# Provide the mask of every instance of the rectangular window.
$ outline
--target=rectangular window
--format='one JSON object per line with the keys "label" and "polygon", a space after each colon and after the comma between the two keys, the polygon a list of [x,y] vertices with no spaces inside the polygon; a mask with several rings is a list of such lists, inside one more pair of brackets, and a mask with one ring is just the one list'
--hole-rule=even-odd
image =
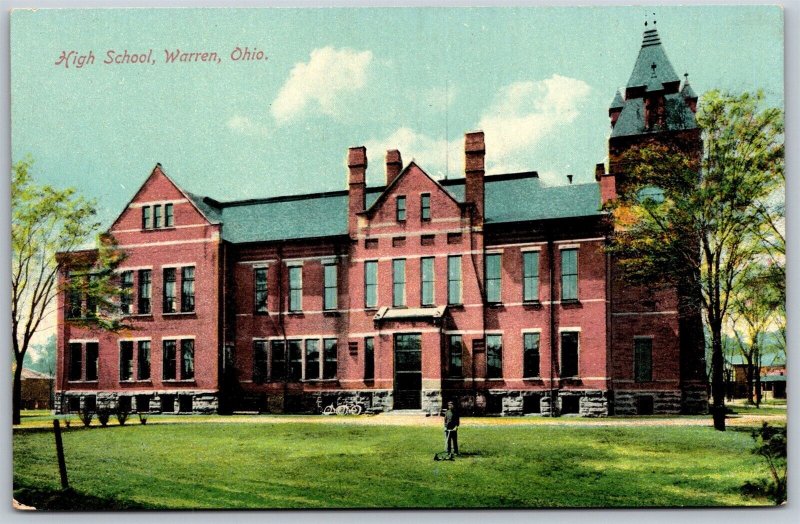
{"label": "rectangular window", "polygon": [[636,382],[647,382],[652,381],[652,339],[648,338],[636,338],[634,341],[634,374]]}
{"label": "rectangular window", "polygon": [[267,342],[262,340],[253,341],[253,347],[254,351],[253,358],[253,375],[252,379],[254,383],[261,384],[265,382],[267,378],[267,367],[268,359]]}
{"label": "rectangular window", "polygon": [[565,249],[561,251],[561,271],[562,275],[561,282],[562,286],[561,293],[562,300],[578,300],[578,270],[577,249]]}
{"label": "rectangular window", "polygon": [[430,194],[421,194],[421,200],[420,198],[421,206],[421,220],[425,221],[429,221],[431,219],[430,208]]}
{"label": "rectangular window", "polygon": [[486,338],[487,372],[486,377],[488,379],[497,379],[502,378],[502,335],[487,335]]}
{"label": "rectangular window", "polygon": [[435,245],[435,235],[431,234],[432,235],[421,235],[420,240],[420,244],[423,246],[431,246]]}
{"label": "rectangular window", "polygon": [[302,266],[291,266],[289,269],[289,311],[294,312],[302,311]]}
{"label": "rectangular window", "polygon": [[69,380],[74,381],[78,381],[82,379],[82,344],[78,343],[69,343]]}
{"label": "rectangular window", "polygon": [[182,269],[181,304],[181,312],[193,312],[195,309],[195,267],[183,267]]}
{"label": "rectangular window", "polygon": [[462,360],[463,352],[462,335],[450,335],[448,339],[448,376],[454,378],[458,378],[462,377],[463,370],[462,369]]}
{"label": "rectangular window", "polygon": [[364,380],[370,380],[374,379],[374,337],[366,337],[364,346],[365,350],[364,357],[365,366],[364,371]]}
{"label": "rectangular window", "polygon": [[80,285],[83,279],[74,276],[69,278],[68,300],[68,318],[81,318],[83,315],[82,309],[83,303],[83,295],[80,289]]}
{"label": "rectangular window", "polygon": [[421,259],[421,304],[424,306],[434,305],[435,300],[434,295],[434,257],[425,257]]}
{"label": "rectangular window", "polygon": [[448,256],[448,304],[462,304],[462,275],[461,264],[462,260],[460,255]]}
{"label": "rectangular window", "polygon": [[177,311],[176,288],[176,268],[163,268],[163,313],[173,313]]}
{"label": "rectangular window", "polygon": [[323,379],[332,379],[336,378],[337,372],[337,368],[338,348],[337,339],[324,339],[323,344],[324,352],[323,375]]}
{"label": "rectangular window", "polygon": [[338,296],[337,273],[337,266],[334,264],[326,264],[324,267],[324,310],[332,310],[338,308]]}
{"label": "rectangular window", "polygon": [[458,244],[462,243],[462,233],[458,232],[450,232],[452,233],[447,233],[447,244]]}
{"label": "rectangular window", "polygon": [[194,360],[194,339],[185,339],[181,341],[181,378],[185,380],[188,379],[193,379],[195,375]]}
{"label": "rectangular window", "polygon": [[133,278],[133,271],[123,271],[121,274],[121,286],[122,292],[120,298],[121,313],[127,315],[132,313],[132,297],[134,281]]}
{"label": "rectangular window", "polygon": [[302,344],[301,340],[290,340],[287,342],[288,348],[289,371],[288,375],[289,381],[300,381],[302,378],[302,359],[303,355]]}
{"label": "rectangular window", "polygon": [[311,339],[305,341],[306,360],[305,375],[305,380],[316,380],[320,378],[320,365],[319,342],[320,341]]}
{"label": "rectangular window", "polygon": [[137,310],[138,314],[151,314],[151,286],[152,270],[139,270],[138,275],[139,279],[138,286],[138,308]]}
{"label": "rectangular window", "polygon": [[270,381],[279,381],[284,379],[286,375],[286,361],[285,346],[283,341],[272,341],[271,346],[271,360]]}
{"label": "rectangular window", "polygon": [[392,302],[394,307],[401,307],[406,305],[405,296],[405,259],[396,259],[392,261],[393,269],[393,300]]}
{"label": "rectangular window", "polygon": [[406,196],[398,196],[396,199],[396,217],[397,221],[406,221]]}
{"label": "rectangular window", "polygon": [[254,271],[255,311],[261,313],[268,312],[267,300],[268,298],[267,275],[268,268],[256,268]]}
{"label": "rectangular window", "polygon": [[128,381],[133,379],[133,341],[120,341],[120,348],[119,373],[119,381]]}
{"label": "rectangular window", "polygon": [[153,228],[157,229],[162,227],[161,220],[161,207],[160,205],[157,205],[153,206]]}
{"label": "rectangular window", "polygon": [[377,289],[378,267],[378,261],[367,261],[364,265],[365,295],[365,308],[373,308],[377,307]]}
{"label": "rectangular window", "polygon": [[151,218],[151,210],[150,206],[144,206],[142,209],[142,229],[149,229],[152,227]]}
{"label": "rectangular window", "polygon": [[560,377],[574,377],[578,376],[579,367],[578,364],[578,346],[579,342],[578,338],[579,332],[561,332],[561,366]]}
{"label": "rectangular window", "polygon": [[98,380],[98,370],[99,350],[99,346],[97,342],[88,342],[86,345],[86,381],[94,381]]}
{"label": "rectangular window", "polygon": [[524,333],[523,337],[524,361],[523,377],[536,377],[540,376],[540,333]]}
{"label": "rectangular window", "polygon": [[163,340],[163,363],[162,376],[164,380],[176,380],[176,340]]}
{"label": "rectangular window", "polygon": [[501,254],[488,254],[486,257],[486,276],[485,278],[487,303],[497,303],[501,302]]}
{"label": "rectangular window", "polygon": [[139,380],[150,380],[151,372],[150,358],[151,342],[149,341],[138,341],[138,353],[137,358],[138,370],[137,376]]}
{"label": "rectangular window", "polygon": [[174,227],[174,217],[173,204],[169,203],[164,206],[165,215],[164,222],[165,227]]}
{"label": "rectangular window", "polygon": [[534,251],[529,252],[523,252],[523,301],[528,302],[538,301],[539,297],[539,253]]}

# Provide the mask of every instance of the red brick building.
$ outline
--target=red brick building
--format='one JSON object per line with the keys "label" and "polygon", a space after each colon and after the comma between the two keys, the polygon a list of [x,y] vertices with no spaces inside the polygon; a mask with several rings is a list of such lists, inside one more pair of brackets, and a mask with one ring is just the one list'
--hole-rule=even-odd
{"label": "red brick building", "polygon": [[[134,328],[125,333],[106,333],[70,322],[70,317],[90,315],[91,306],[79,297],[62,296],[59,303],[57,398],[61,409],[78,409],[87,403],[166,412],[309,411],[334,400],[357,399],[376,410],[438,410],[450,398],[470,412],[518,415],[529,413],[590,415],[702,412],[707,406],[699,314],[682,313],[677,291],[656,293],[624,284],[604,247],[610,230],[601,206],[625,180],[621,156],[627,148],[648,141],[673,141],[698,154],[702,145],[694,117],[697,97],[675,74],[654,30],[647,32],[624,96],[618,92],[609,111],[612,128],[609,170],[598,164],[595,183],[548,187],[532,172],[485,176],[483,132],[465,135],[465,178],[436,181],[414,162],[404,165],[399,151],[385,153],[385,186],[366,187],[367,150],[354,146],[347,154],[347,191],[230,202],[190,194],[175,185],[158,164],[109,231],[129,255],[120,269],[120,281],[133,292],[120,306]],[[59,276],[66,280],[78,268],[65,259]]]}

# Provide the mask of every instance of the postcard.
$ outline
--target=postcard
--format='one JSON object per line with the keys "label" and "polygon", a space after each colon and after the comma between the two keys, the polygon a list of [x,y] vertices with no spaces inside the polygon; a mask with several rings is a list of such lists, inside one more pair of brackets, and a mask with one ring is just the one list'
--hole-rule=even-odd
{"label": "postcard", "polygon": [[786,502],[786,347],[783,11],[777,6],[136,9],[21,9],[11,12],[13,486],[16,509],[56,510],[619,508],[769,506]]}

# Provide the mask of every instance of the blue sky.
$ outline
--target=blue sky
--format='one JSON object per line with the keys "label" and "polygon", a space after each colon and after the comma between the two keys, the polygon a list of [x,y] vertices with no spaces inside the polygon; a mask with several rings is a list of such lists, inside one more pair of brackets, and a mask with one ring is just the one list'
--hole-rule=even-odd
{"label": "blue sky", "polygon": [[[604,161],[609,128],[607,110],[617,88],[626,84],[640,46],[646,13],[656,12],[658,33],[677,73],[686,73],[698,94],[715,87],[737,92],[763,88],[771,105],[783,106],[783,30],[781,10],[774,7],[713,6],[707,7],[424,9],[346,9],[14,11],[11,25],[12,158],[33,155],[37,179],[62,187],[75,186],[84,195],[98,199],[100,218],[108,226],[158,162],[184,189],[224,200],[345,189],[347,147],[366,144],[370,161],[368,184],[379,184],[383,178],[383,155],[387,148],[399,148],[406,163],[413,158],[433,176],[461,176],[463,133],[481,127],[486,133],[488,173],[537,170],[548,184],[566,183],[566,174],[574,174],[576,182],[592,182],[595,163]],[[164,49],[218,52],[222,63],[164,64]],[[153,52],[154,65],[102,65],[108,51]],[[63,50],[95,53],[96,64],[78,69],[54,65]],[[265,51],[266,61],[230,61],[230,53],[238,46]]]}

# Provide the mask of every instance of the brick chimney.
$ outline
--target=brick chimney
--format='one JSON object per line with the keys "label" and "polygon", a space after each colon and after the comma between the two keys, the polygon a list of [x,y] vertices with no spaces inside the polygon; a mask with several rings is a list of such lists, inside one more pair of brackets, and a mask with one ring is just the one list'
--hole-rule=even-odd
{"label": "brick chimney", "polygon": [[367,160],[366,149],[363,145],[358,147],[350,147],[348,155],[348,167],[349,171],[348,182],[348,232],[351,236],[355,236],[358,231],[358,218],[356,214],[364,211],[366,202],[366,178]]}
{"label": "brick chimney", "polygon": [[475,221],[476,225],[482,225],[484,220],[484,210],[485,206],[484,189],[485,163],[485,154],[484,133],[480,131],[465,134],[465,202],[473,204]]}
{"label": "brick chimney", "polygon": [[386,167],[386,186],[388,187],[400,173],[403,167],[400,151],[398,150],[387,150],[385,159]]}
{"label": "brick chimney", "polygon": [[605,163],[597,163],[595,171],[595,180],[600,183],[601,203],[604,205],[617,197],[616,190],[615,176],[609,173],[605,173]]}

